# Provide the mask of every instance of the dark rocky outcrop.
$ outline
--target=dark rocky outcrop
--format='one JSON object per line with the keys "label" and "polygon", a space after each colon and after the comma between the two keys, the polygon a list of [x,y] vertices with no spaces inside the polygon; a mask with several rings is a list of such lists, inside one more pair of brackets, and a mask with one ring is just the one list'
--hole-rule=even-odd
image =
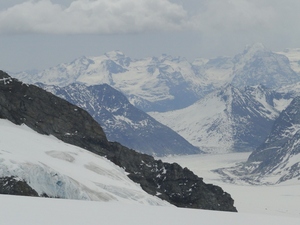
{"label": "dark rocky outcrop", "polygon": [[219,187],[205,184],[202,180],[186,168],[184,169],[176,164],[165,163],[150,156],[136,152],[117,143],[111,143],[107,141],[105,134],[99,124],[85,111],[52,94],[32,85],[28,85],[13,79],[5,73],[0,70],[0,118],[8,119],[16,124],[25,124],[34,130],[42,134],[52,135],[62,140],[67,143],[73,144],[105,157],[126,170],[133,181],[140,183],[141,187],[148,193],[164,199],[177,206],[183,207],[231,211],[237,211],[233,204],[233,200],[229,194],[225,192]]}
{"label": "dark rocky outcrop", "polygon": [[126,171],[130,173],[129,178],[140,184],[143,189],[150,194],[155,195],[177,206],[182,207],[208,209],[213,210],[236,211],[235,207],[233,207],[233,200],[228,193],[224,192],[220,187],[213,185],[204,183],[202,179],[186,168],[183,168],[175,163],[171,164],[162,162],[161,160],[156,160],[151,156],[138,153],[123,146],[117,143],[111,143],[113,153],[108,158],[115,163],[126,169]]}
{"label": "dark rocky outcrop", "polygon": [[18,195],[29,196],[39,196],[37,192],[33,189],[24,181],[23,181],[11,176],[12,177],[4,177],[0,178],[0,194]]}

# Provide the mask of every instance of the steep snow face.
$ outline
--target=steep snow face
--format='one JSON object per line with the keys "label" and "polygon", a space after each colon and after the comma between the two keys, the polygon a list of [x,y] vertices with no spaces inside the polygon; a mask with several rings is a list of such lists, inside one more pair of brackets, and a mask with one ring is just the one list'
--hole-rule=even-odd
{"label": "steep snow face", "polygon": [[128,147],[147,154],[159,156],[174,154],[190,154],[199,153],[199,149],[193,146],[187,141],[171,129],[157,121],[144,112],[138,109],[131,104],[123,94],[106,84],[87,86],[83,84],[72,84],[62,88],[55,86],[40,85],[42,88],[88,111],[91,116],[100,124],[110,141],[116,141]]}
{"label": "steep snow face", "polygon": [[259,145],[263,142],[271,128],[273,122],[279,113],[274,106],[275,95],[270,91],[266,89],[262,86],[250,87],[240,90],[229,85],[208,95],[191,106],[184,109],[170,112],[162,113],[153,112],[149,114],[155,118],[173,129],[194,145],[199,147],[206,152],[213,152],[248,151],[254,150]]}
{"label": "steep snow face", "polygon": [[210,94],[191,106],[181,110],[163,113],[153,112],[149,114],[159,121],[166,124],[185,138],[191,143],[196,146],[201,146],[201,149],[208,152],[228,151],[233,148],[233,145],[231,119],[228,115],[226,109],[226,105],[222,100],[213,94]]}
{"label": "steep snow face", "polygon": [[15,125],[6,120],[0,120],[0,141],[1,145],[0,156],[0,176],[14,176],[27,182],[40,195],[45,194],[49,196],[54,197],[85,200],[110,201],[135,202],[150,205],[168,205],[166,203],[157,198],[147,194],[136,184],[131,181],[126,175],[125,171],[104,158],[80,148],[64,143],[53,137],[38,134],[24,125],[20,126]]}

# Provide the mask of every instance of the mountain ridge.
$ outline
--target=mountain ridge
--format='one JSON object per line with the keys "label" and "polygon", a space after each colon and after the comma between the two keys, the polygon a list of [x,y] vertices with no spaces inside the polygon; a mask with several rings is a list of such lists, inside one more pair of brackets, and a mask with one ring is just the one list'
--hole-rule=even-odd
{"label": "mountain ridge", "polygon": [[27,83],[34,83],[38,82],[63,87],[75,82],[84,83],[88,85],[95,85],[105,83],[122,92],[134,106],[147,112],[152,111],[157,111],[162,112],[184,108],[194,103],[198,100],[214,90],[230,83],[239,88],[261,84],[269,88],[275,88],[300,82],[300,78],[296,72],[292,70],[291,65],[287,57],[282,54],[278,54],[267,49],[262,44],[255,44],[245,48],[244,52],[240,53],[233,57],[219,57],[211,59],[196,59],[191,63],[184,58],[165,55],[158,57],[150,57],[142,59],[131,59],[123,53],[118,51],[113,51],[97,57],[83,57],[76,59],[70,63],[63,63],[34,74],[24,72],[16,73],[13,76]]}
{"label": "mountain ridge", "polygon": [[91,116],[99,123],[104,130],[108,139],[111,141],[116,141],[125,146],[150,155],[163,156],[177,154],[189,154],[202,153],[202,151],[196,147],[193,146],[175,132],[166,126],[156,121],[146,113],[135,107],[130,103],[124,95],[106,84],[88,86],[83,84],[74,83],[64,87],[60,87],[51,85],[37,84],[42,88],[88,111]]}
{"label": "mountain ridge", "polygon": [[215,210],[236,211],[236,209],[233,205],[233,200],[229,194],[225,192],[218,186],[205,184],[203,180],[186,168],[182,168],[177,164],[164,163],[160,160],[156,160],[151,156],[139,153],[131,149],[129,149],[115,142],[108,142],[106,138],[105,134],[99,124],[84,110],[33,85],[28,85],[17,80],[0,70],[0,118],[9,120],[18,125],[25,124],[32,129],[42,134],[52,135],[57,138],[65,142],[82,148],[90,151],[108,159],[117,165],[123,168],[128,173],[128,177],[135,182],[140,184],[143,190],[150,194],[158,196],[160,199],[165,200],[179,207],[200,208]]}
{"label": "mountain ridge", "polygon": [[221,152],[223,153],[233,151],[252,151],[263,142],[267,135],[271,130],[273,122],[279,115],[279,111],[278,107],[285,107],[281,103],[281,97],[276,93],[261,85],[239,89],[229,84],[209,94],[192,105],[183,109],[170,112],[160,113],[154,112],[149,114],[173,129],[186,138],[189,142],[207,152]]}
{"label": "mountain ridge", "polygon": [[223,168],[215,171],[224,176],[224,179],[233,182],[243,182],[253,184],[276,184],[289,181],[289,180],[294,179],[299,180],[300,176],[300,110],[299,112],[300,104],[300,97],[295,97],[287,108],[281,112],[279,116],[275,121],[271,131],[263,143],[252,152],[246,162],[230,168]]}

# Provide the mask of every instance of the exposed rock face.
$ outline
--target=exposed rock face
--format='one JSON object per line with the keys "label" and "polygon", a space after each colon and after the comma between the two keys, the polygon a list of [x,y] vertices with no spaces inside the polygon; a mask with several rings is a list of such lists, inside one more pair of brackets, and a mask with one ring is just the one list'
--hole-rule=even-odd
{"label": "exposed rock face", "polygon": [[29,196],[38,196],[38,193],[34,190],[24,181],[18,180],[17,178],[13,177],[4,177],[0,178],[0,194],[18,195]]}
{"label": "exposed rock face", "polygon": [[184,169],[175,163],[171,164],[162,162],[161,160],[154,160],[152,156],[141,154],[126,148],[117,143],[111,143],[115,153],[109,157],[113,162],[130,172],[129,177],[134,181],[141,184],[141,187],[147,192],[153,195],[155,195],[179,207],[198,208],[214,210],[234,211],[236,210],[233,206],[233,201],[228,193],[224,192],[220,187],[213,185],[204,183],[202,179],[198,177],[192,172],[186,168]]}
{"label": "exposed rock face", "polygon": [[220,187],[205,184],[202,180],[187,169],[182,168],[176,164],[163,163],[150,156],[138,153],[123,146],[117,143],[112,143],[108,142],[102,129],[98,123],[85,111],[35,86],[27,85],[9,77],[6,73],[0,71],[0,118],[7,119],[17,124],[25,124],[40,133],[45,134],[52,135],[68,143],[82,147],[99,155],[104,156],[123,168],[129,173],[129,177],[136,182],[140,183],[141,187],[147,192],[166,200],[175,205],[185,207],[231,211],[237,211],[233,204],[233,200],[228,193],[224,192]]}
{"label": "exposed rock face", "polygon": [[83,146],[88,149],[97,147],[96,153],[101,153],[99,146],[108,148],[109,144],[102,129],[87,112],[78,107],[71,104],[33,85],[28,85],[11,78],[6,74],[2,72],[0,75],[0,84],[1,88],[0,93],[0,118],[4,118],[9,120],[16,124],[24,124],[41,134],[52,135],[68,143],[76,145]]}
{"label": "exposed rock face", "polygon": [[280,167],[282,171],[280,177],[279,182],[289,179],[295,178],[300,176],[300,160],[299,156],[300,152],[300,145],[299,141],[300,137],[300,97],[296,97],[286,109],[281,113],[279,117],[275,122],[272,131],[264,143],[259,147],[249,156],[248,163],[253,163],[258,165],[252,172],[253,174],[258,173],[263,175],[272,173],[276,171]]}

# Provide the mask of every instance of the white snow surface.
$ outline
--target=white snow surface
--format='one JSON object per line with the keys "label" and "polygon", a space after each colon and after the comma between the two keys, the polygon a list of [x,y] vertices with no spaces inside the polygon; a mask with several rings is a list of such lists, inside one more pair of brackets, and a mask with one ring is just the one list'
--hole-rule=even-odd
{"label": "white snow surface", "polygon": [[177,225],[197,223],[204,223],[208,225],[254,225],[282,225],[298,225],[300,221],[299,200],[299,183],[288,183],[284,185],[270,186],[252,186],[223,183],[218,174],[212,173],[211,169],[234,165],[239,162],[243,161],[248,157],[248,153],[241,153],[218,155],[199,155],[163,158],[164,161],[175,161],[191,169],[197,174],[203,177],[205,182],[221,185],[227,192],[231,193],[239,213],[220,212],[214,211],[176,208],[142,191],[140,187],[127,178],[125,171],[104,158],[77,147],[62,142],[54,137],[38,134],[24,125],[18,126],[6,120],[0,119],[0,176],[13,175],[25,180],[40,193],[46,192],[57,196],[75,199],[96,200],[98,201],[83,201],[64,199],[53,199],[0,195],[0,224],[19,225],[23,224],[38,225],[46,225],[50,224],[63,225],[69,224],[76,225],[85,225],[103,224],[107,225],[126,224],[136,225],[168,224]]}
{"label": "white snow surface", "polygon": [[0,212],[1,224],[18,225],[28,224],[33,225],[50,225],[54,224],[59,225],[65,225],[69,224],[76,225],[93,225],[97,224],[114,225],[118,224],[145,225],[164,225],[168,224],[177,225],[187,224],[226,225],[293,225],[300,225],[299,195],[299,184],[294,183],[290,184],[274,186],[257,186],[235,185],[223,183],[218,175],[211,172],[210,170],[224,166],[231,166],[248,158],[248,153],[235,153],[233,154],[213,155],[181,156],[162,158],[171,162],[175,161],[194,170],[196,173],[204,176],[204,181],[208,182],[212,181],[221,185],[225,190],[230,192],[235,200],[235,205],[240,209],[238,213],[212,211],[206,210],[187,209],[163,206],[152,206],[132,203],[121,201],[115,202],[84,201],[60,199],[50,199],[30,197],[24,197],[4,195],[0,195]]}
{"label": "white snow surface", "polygon": [[234,144],[232,136],[233,132],[230,119],[225,111],[226,107],[226,103],[213,92],[194,104],[186,108],[165,113],[151,112],[148,114],[160,122],[168,126],[182,136],[192,144],[207,152],[229,152]]}
{"label": "white snow surface", "polygon": [[135,204],[114,203],[92,202],[85,202],[73,200],[64,200],[23,197],[9,196],[0,195],[0,202],[1,200],[0,210],[1,224],[12,225],[30,224],[31,225],[66,225],[70,224],[75,225],[93,225],[97,224],[114,225],[122,224],[139,225],[164,225],[168,224],[177,225],[189,224],[224,225],[280,225],[298,225],[300,221],[298,218],[294,218],[271,216],[251,214],[222,212],[203,210],[187,209],[171,207],[137,205]]}
{"label": "white snow surface", "polygon": [[[290,180],[279,184],[271,185],[251,185],[244,182],[238,182],[238,176],[234,183],[228,180],[223,180],[224,177],[217,173],[213,172],[214,169],[232,167],[246,161],[250,153],[229,153],[227,154],[214,154],[182,156],[171,156],[162,158],[163,161],[170,162],[176,162],[182,166],[188,168],[198,175],[204,178],[204,182],[214,184],[222,187],[226,192],[230,193],[235,202],[234,204],[240,213],[245,213],[274,216],[281,216],[294,218],[298,218],[298,222],[300,225],[300,180],[296,179]],[[294,159],[299,161],[299,156]],[[280,224],[280,221],[273,223],[276,224]],[[273,224],[267,222],[264,224]]]}
{"label": "white snow surface", "polygon": [[81,148],[65,143],[52,136],[48,136],[39,134],[24,125],[18,126],[6,120],[0,119],[0,177],[10,176],[14,176],[26,181],[40,195],[45,193],[49,196],[69,199],[88,200],[108,202],[134,202],[149,205],[169,205],[168,203],[148,194],[142,190],[140,186],[129,179],[125,171],[108,160]]}

